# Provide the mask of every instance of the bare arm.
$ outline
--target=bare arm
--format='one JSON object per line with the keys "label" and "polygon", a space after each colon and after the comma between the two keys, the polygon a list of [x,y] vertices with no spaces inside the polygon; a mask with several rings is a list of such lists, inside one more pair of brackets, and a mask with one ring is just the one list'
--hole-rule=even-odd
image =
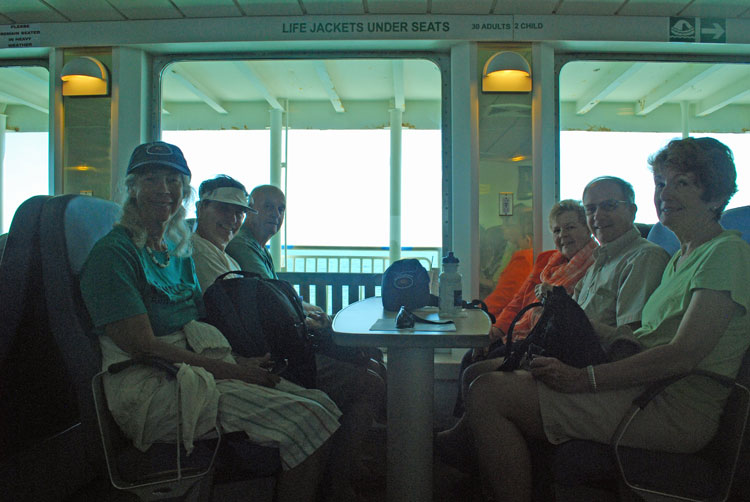
{"label": "bare arm", "polygon": [[[729,292],[701,289],[695,291],[675,336],[670,343],[652,348],[630,357],[614,362],[595,366],[597,390],[609,390],[651,383],[666,378],[690,371],[714,348],[725,331],[732,316],[739,307],[731,298]],[[554,389],[564,392],[585,392],[590,390],[586,370],[570,367],[553,358],[539,357],[532,361],[531,366],[534,376]]]}
{"label": "bare arm", "polygon": [[251,383],[272,387],[279,381],[279,377],[269,372],[258,364],[251,363],[238,365],[206,357],[188,350],[160,341],[154,334],[147,314],[140,314],[109,324],[105,326],[105,335],[109,336],[117,346],[135,358],[144,357],[157,357],[173,363],[183,363],[201,367],[213,374],[216,379],[236,379]]}

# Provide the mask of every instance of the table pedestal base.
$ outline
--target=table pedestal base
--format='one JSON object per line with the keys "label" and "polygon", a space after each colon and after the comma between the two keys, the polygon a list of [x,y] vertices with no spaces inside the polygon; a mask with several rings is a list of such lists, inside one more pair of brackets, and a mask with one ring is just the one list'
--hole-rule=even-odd
{"label": "table pedestal base", "polygon": [[387,501],[392,502],[431,502],[433,489],[433,438],[434,350],[430,348],[388,348],[388,386],[387,407],[388,411],[387,464]]}

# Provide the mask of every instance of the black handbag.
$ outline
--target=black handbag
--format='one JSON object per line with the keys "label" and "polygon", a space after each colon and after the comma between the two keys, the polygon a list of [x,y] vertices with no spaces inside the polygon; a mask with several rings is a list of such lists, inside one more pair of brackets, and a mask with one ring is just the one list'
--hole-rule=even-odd
{"label": "black handbag", "polygon": [[[579,368],[608,362],[608,358],[586,314],[581,308],[567,293],[564,287],[556,286],[539,302],[535,302],[526,306],[518,312],[508,330],[506,342],[506,358],[497,371],[513,371],[520,368],[524,368],[532,356],[539,355],[556,358],[565,364]],[[541,316],[526,338],[514,343],[511,338],[515,325],[529,309],[543,307]]]}

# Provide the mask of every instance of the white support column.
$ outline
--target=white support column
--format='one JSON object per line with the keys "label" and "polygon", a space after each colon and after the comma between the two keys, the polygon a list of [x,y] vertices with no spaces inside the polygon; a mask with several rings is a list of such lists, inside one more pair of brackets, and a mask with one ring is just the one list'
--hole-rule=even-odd
{"label": "white support column", "polygon": [[[281,167],[282,151],[281,147],[282,141],[282,110],[273,107],[270,111],[270,184],[283,189],[281,182]],[[270,252],[276,266],[280,268],[281,262],[281,235],[278,233],[270,239]]]}
{"label": "white support column", "polygon": [[62,194],[63,166],[63,135],[64,117],[61,74],[63,66],[63,60],[64,50],[58,48],[50,51],[49,58],[49,143],[48,149],[49,169],[49,194]]}
{"label": "white support column", "polygon": [[389,259],[391,263],[401,258],[401,221],[402,217],[401,208],[401,195],[402,127],[402,110],[398,108],[394,108],[390,110],[390,227],[389,250]]}
{"label": "white support column", "polygon": [[112,51],[112,58],[111,151],[112,172],[111,179],[111,192],[113,201],[118,199],[118,192],[124,179],[130,156],[136,146],[148,140],[147,133],[150,128],[148,123],[150,116],[148,112],[149,105],[150,73],[147,56],[142,50],[115,46]]}
{"label": "white support column", "polygon": [[[4,172],[3,165],[5,150],[5,139],[7,119],[7,115],[0,113],[0,233],[3,233],[4,224],[5,218],[11,219],[13,215],[5,215],[3,209],[4,200],[3,183],[3,178]],[[5,112],[5,105],[0,105],[0,112]]]}
{"label": "white support column", "polygon": [[689,122],[689,102],[685,101],[680,102],[681,115],[681,119],[682,139],[686,138],[690,135]]}
{"label": "white support column", "polygon": [[478,94],[477,43],[462,43],[451,47],[451,130],[452,142],[451,146],[452,208],[452,243],[443,252],[453,251],[460,261],[460,271],[463,277],[463,297],[469,299],[479,297],[479,246],[478,215],[479,211],[478,190],[479,171]]}
{"label": "white support column", "polygon": [[532,140],[533,162],[532,168],[533,182],[533,208],[534,230],[533,248],[535,256],[543,250],[555,248],[551,234],[547,231],[548,225],[547,217],[558,196],[556,165],[556,152],[559,145],[559,134],[556,126],[554,84],[554,49],[546,43],[534,43],[532,49]]}

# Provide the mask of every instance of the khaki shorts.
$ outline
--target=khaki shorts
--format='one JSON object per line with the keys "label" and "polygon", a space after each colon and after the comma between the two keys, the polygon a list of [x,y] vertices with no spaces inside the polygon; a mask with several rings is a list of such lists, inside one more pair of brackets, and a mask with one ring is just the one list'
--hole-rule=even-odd
{"label": "khaki shorts", "polygon": [[[642,393],[643,386],[623,390],[572,394],[556,392],[537,380],[540,407],[545,434],[550,442],[557,444],[573,439],[580,439],[609,443],[622,417],[631,406],[634,398]],[[690,453],[701,449],[716,433],[718,423],[700,414],[665,391],[653,399],[645,409],[641,410],[631,424],[621,442],[622,445],[671,452]]]}

